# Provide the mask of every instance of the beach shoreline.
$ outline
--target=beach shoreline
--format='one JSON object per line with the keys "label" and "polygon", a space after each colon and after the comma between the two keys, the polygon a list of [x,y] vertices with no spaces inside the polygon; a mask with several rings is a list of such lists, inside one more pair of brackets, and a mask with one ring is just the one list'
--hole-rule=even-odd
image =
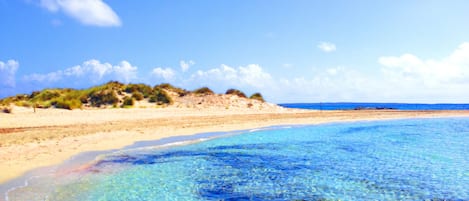
{"label": "beach shoreline", "polygon": [[200,133],[237,131],[282,125],[305,125],[326,123],[413,118],[455,117],[469,117],[469,111],[452,110],[448,111],[408,111],[390,110],[342,111],[323,111],[288,109],[249,110],[210,108],[203,109],[197,108],[150,108],[75,110],[71,111],[55,109],[39,109],[35,113],[30,109],[16,108],[14,114],[0,114],[1,123],[0,128],[0,183],[3,184],[37,168],[46,167],[57,165],[83,152],[112,150],[122,148],[140,141],[152,141],[175,136],[189,136]]}

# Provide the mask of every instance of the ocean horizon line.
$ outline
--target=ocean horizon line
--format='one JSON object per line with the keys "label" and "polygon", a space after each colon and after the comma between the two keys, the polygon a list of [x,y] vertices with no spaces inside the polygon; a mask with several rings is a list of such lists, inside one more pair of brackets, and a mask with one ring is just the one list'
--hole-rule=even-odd
{"label": "ocean horizon line", "polygon": [[390,103],[368,102],[321,102],[317,103],[282,103],[277,105],[288,108],[303,109],[326,110],[344,110],[377,109],[384,109],[407,110],[469,110],[469,104],[465,103]]}

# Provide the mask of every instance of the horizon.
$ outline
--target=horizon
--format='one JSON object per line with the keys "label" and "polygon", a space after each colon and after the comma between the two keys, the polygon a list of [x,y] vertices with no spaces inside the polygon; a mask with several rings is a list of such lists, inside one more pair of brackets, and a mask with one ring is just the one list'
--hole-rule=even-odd
{"label": "horizon", "polygon": [[114,80],[125,83],[143,83],[152,85],[166,83],[190,90],[206,86],[219,94],[230,88],[236,88],[248,94],[260,92],[268,102],[279,103],[370,103],[457,104],[469,103],[469,27],[465,25],[469,15],[469,3],[465,1],[432,1],[423,3],[419,1],[365,1],[353,2],[341,0],[324,2],[304,1],[219,1],[211,0],[194,2],[178,1],[166,1],[133,3],[114,0],[91,0],[87,1],[65,0],[28,0],[12,1],[0,0],[0,23],[7,31],[0,32],[0,98],[50,88],[86,88]]}

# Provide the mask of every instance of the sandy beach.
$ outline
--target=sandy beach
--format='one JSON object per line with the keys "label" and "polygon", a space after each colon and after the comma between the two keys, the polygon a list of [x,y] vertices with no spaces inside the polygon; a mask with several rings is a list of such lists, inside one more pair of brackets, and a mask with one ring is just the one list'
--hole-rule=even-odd
{"label": "sandy beach", "polygon": [[58,164],[81,152],[103,150],[116,149],[132,144],[137,141],[154,140],[175,136],[192,135],[198,133],[221,131],[231,131],[279,125],[317,124],[322,123],[367,120],[376,120],[410,118],[457,117],[465,116],[469,118],[469,111],[407,111],[385,110],[339,111],[322,111],[300,110],[280,108],[256,109],[202,108],[179,108],[170,107],[166,108],[101,109],[74,110],[46,109],[38,109],[35,113],[29,108],[15,108],[12,114],[0,113],[0,183],[6,182],[36,168]]}

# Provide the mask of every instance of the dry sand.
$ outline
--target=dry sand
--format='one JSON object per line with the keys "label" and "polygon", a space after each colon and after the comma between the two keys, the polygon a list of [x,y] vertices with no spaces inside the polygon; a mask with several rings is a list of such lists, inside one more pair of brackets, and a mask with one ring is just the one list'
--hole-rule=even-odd
{"label": "dry sand", "polygon": [[20,176],[30,170],[40,167],[58,164],[74,155],[87,151],[116,149],[132,144],[137,141],[154,140],[174,136],[190,135],[198,133],[220,131],[228,131],[248,129],[278,125],[315,124],[329,122],[407,118],[451,117],[456,116],[469,116],[469,111],[399,111],[389,110],[339,111],[311,111],[287,109],[273,107],[265,109],[215,108],[172,108],[121,109],[69,110],[49,109],[38,109],[34,114],[32,109],[20,108],[14,108],[14,114],[0,113],[0,184]]}

